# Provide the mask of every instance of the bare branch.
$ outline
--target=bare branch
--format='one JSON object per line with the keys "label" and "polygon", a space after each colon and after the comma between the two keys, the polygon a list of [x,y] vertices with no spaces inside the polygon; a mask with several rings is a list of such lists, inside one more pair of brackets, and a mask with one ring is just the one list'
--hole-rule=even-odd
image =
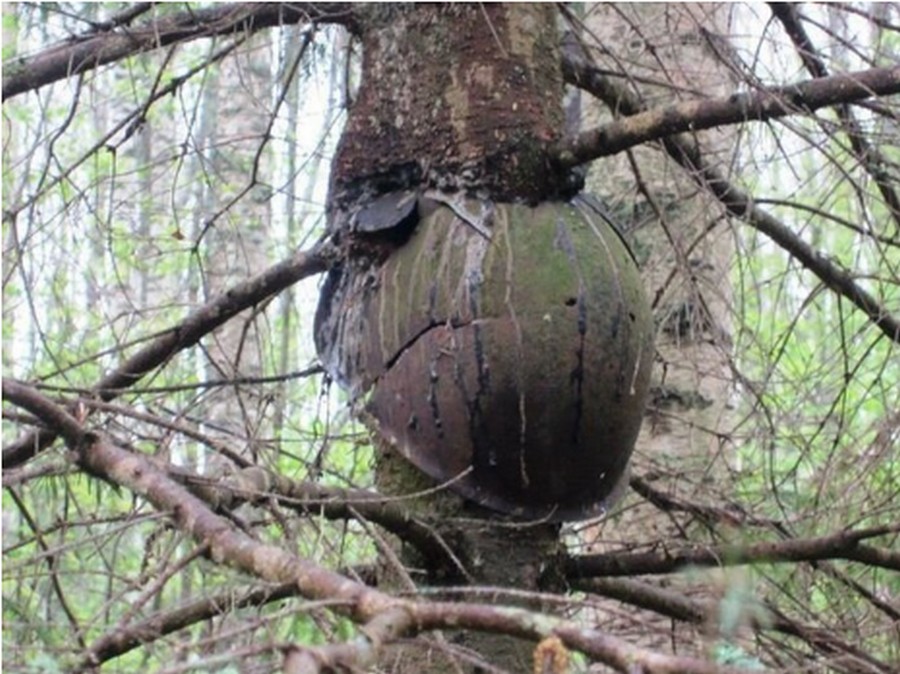
{"label": "bare branch", "polygon": [[91,644],[81,661],[72,668],[73,673],[89,670],[144,644],[151,640],[162,637],[194,624],[242,607],[262,605],[296,595],[298,591],[294,583],[284,583],[273,587],[264,587],[252,589],[241,594],[231,589],[216,595],[195,600],[172,610],[152,615],[145,619],[117,630],[110,632]]}
{"label": "bare branch", "polygon": [[[837,113],[849,137],[852,149],[857,159],[874,180],[896,224],[900,228],[900,199],[892,185],[894,179],[885,169],[886,161],[880,151],[869,143],[849,106],[845,104],[837,107]],[[795,46],[800,57],[810,74],[822,81],[829,79],[829,71],[814,47],[800,20],[800,15],[796,3],[770,2],[770,7],[774,16],[779,20]]]}
{"label": "bare branch", "polygon": [[[78,643],[82,649],[86,647],[83,634],[83,629],[71,607],[71,603],[63,589],[60,579],[61,571],[58,556],[53,553],[47,542],[39,524],[19,496],[16,489],[10,488],[9,493],[19,512],[34,535],[34,539],[42,552],[47,564],[51,585],[66,618],[70,625]],[[33,399],[28,402],[35,403]]]}
{"label": "bare branch", "polygon": [[900,532],[900,523],[896,525],[838,532],[822,537],[757,543],[744,546],[734,545],[691,547],[674,551],[669,550],[632,553],[611,552],[570,558],[566,565],[566,574],[572,578],[670,573],[690,566],[725,566],[764,563],[815,561],[830,559],[846,559],[900,571],[900,559],[886,551],[860,550],[861,540]]}
{"label": "bare branch", "polygon": [[[96,395],[104,401],[112,400],[155,368],[163,364],[177,353],[197,343],[200,339],[235,315],[273,295],[302,279],[326,270],[336,253],[328,243],[320,243],[310,250],[297,253],[257,275],[239,283],[189,314],[184,320],[158,336],[117,368],[102,378],[94,388]],[[4,448],[2,456],[4,470],[20,465],[53,442],[58,434],[50,429],[27,434]],[[64,424],[52,424],[54,428],[64,428]]]}
{"label": "bare branch", "polygon": [[[53,430],[54,437],[61,434],[70,446],[78,447],[82,441],[85,434],[79,422],[70,414],[31,387],[25,385],[10,379],[2,378],[2,397],[39,418]],[[6,458],[4,455],[4,468]]]}
{"label": "bare branch", "polygon": [[421,519],[415,517],[398,503],[398,497],[390,498],[362,489],[346,489],[325,486],[312,482],[297,481],[257,466],[247,467],[221,480],[214,480],[200,476],[187,469],[169,466],[169,474],[217,510],[224,509],[231,510],[246,502],[273,495],[280,505],[302,513],[319,515],[331,520],[364,519],[375,523],[417,548],[428,561],[429,568],[442,568],[466,576],[465,572],[449,546],[434,529]]}
{"label": "bare branch", "polygon": [[453,626],[507,634],[524,638],[537,639],[556,634],[570,649],[578,650],[594,657],[621,672],[633,672],[674,674],[680,672],[723,674],[746,671],[701,661],[691,657],[663,655],[632,646],[626,642],[595,629],[586,628],[572,622],[543,616],[537,621],[532,622],[536,616],[530,611],[519,609],[480,604],[434,603],[415,603],[414,615],[420,629],[436,629],[442,627]]}
{"label": "bare branch", "polygon": [[96,32],[109,31],[121,26],[129,25],[135,18],[153,9],[153,2],[138,2],[126,7],[118,12],[112,15],[109,20],[100,22],[91,22],[91,32]]}
{"label": "bare branch", "polygon": [[654,488],[648,478],[637,475],[631,475],[628,485],[638,494],[660,510],[666,512],[680,511],[689,513],[699,519],[710,523],[732,525],[764,527],[777,527],[781,524],[775,520],[757,517],[748,512],[738,505],[729,503],[724,507],[711,506],[698,504],[681,499],[666,492]]}
{"label": "bare branch", "polygon": [[[596,594],[682,621],[699,625],[707,622],[722,609],[717,603],[694,600],[673,590],[655,586],[645,582],[624,578],[593,578],[573,582],[572,589]],[[766,607],[764,616],[751,612],[748,617],[751,626],[756,632],[772,631],[800,638],[825,655],[846,654],[859,661],[875,667],[886,674],[891,671],[891,666],[879,661],[853,644],[843,640],[840,636],[810,625],[805,625],[782,615],[770,607]]]}
{"label": "bare branch", "polygon": [[[739,671],[690,657],[664,655],[637,647],[625,641],[570,621],[506,606],[401,600],[269,544],[259,542],[213,511],[202,501],[176,482],[144,455],[127,451],[96,435],[89,435],[61,409],[53,410],[54,404],[29,387],[12,382],[3,394],[12,404],[21,405],[52,426],[59,420],[79,451],[79,463],[89,473],[124,487],[145,498],[159,510],[170,514],[179,528],[193,537],[198,544],[209,548],[213,560],[272,583],[291,583],[308,599],[329,602],[334,610],[362,623],[361,636],[338,649],[341,654],[339,665],[349,664],[363,667],[373,664],[386,644],[425,631],[447,628],[479,630],[537,640],[556,635],[569,648],[581,651],[623,672],[634,672],[636,664],[646,674],[664,674],[678,672],[721,674]],[[62,433],[64,429],[54,427],[53,432]],[[323,671],[315,668],[303,671]]]}
{"label": "bare branch", "polygon": [[[696,131],[753,120],[764,121],[797,114],[808,114],[820,108],[862,100],[872,97],[900,93],[900,66],[888,68],[877,68],[806,81],[790,86],[762,89],[749,93],[736,93],[726,98],[714,98],[688,101],[633,114],[579,134],[576,138],[559,145],[556,150],[560,163],[567,168],[601,157],[612,155],[644,142],[656,140],[687,131]],[[589,69],[575,67],[586,65],[584,61],[564,59],[564,72],[573,84],[587,88],[594,75]]]}
{"label": "bare branch", "polygon": [[302,22],[337,23],[352,27],[353,21],[350,4],[344,3],[313,3],[250,3],[222,4],[165,17],[136,26],[99,33],[95,31],[54,45],[31,57],[18,59],[5,63],[2,90],[2,100],[130,56],[176,43],[202,38],[246,32],[254,32],[265,28]]}
{"label": "bare branch", "polygon": [[840,267],[827,256],[815,250],[779,220],[756,206],[751,196],[728,181],[720,171],[704,159],[698,150],[679,137],[670,137],[663,142],[666,150],[679,164],[688,169],[695,181],[707,187],[725,207],[729,213],[743,220],[773,240],[823,282],[825,286],[850,300],[858,308],[892,341],[900,344],[900,319],[889,312],[878,300],[856,283],[850,272]]}
{"label": "bare branch", "polygon": [[[304,369],[277,375],[253,377],[249,376],[228,378],[164,386],[156,386],[130,387],[133,392],[142,394],[157,393],[171,393],[183,391],[193,391],[236,386],[277,383],[305,378],[325,372],[321,365],[313,365]],[[73,394],[89,396],[97,392],[90,389],[51,384],[35,383],[34,388],[41,391],[63,394]]]}
{"label": "bare branch", "polygon": [[[667,153],[688,172],[698,184],[706,188],[718,199],[731,215],[740,218],[773,240],[822,281],[827,287],[845,297],[866,314],[892,341],[900,343],[900,319],[892,315],[869,293],[856,283],[851,274],[811,247],[779,220],[756,206],[751,196],[727,180],[718,169],[705,160],[696,146],[687,138],[679,134],[663,138],[663,145]],[[582,58],[569,54],[564,56],[564,72],[568,81],[585,89],[605,102],[610,109],[626,116],[633,116],[645,111],[645,107],[633,92],[602,75]],[[900,68],[894,68],[898,73],[900,78]]]}

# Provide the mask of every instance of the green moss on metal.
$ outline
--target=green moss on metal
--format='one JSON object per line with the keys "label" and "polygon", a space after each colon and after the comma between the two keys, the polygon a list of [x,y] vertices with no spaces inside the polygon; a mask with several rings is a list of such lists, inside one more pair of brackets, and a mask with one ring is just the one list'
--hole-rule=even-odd
{"label": "green moss on metal", "polygon": [[471,473],[454,484],[465,495],[486,505],[526,516],[538,512],[567,518],[602,511],[628,459],[641,419],[652,357],[652,322],[637,268],[620,236],[601,218],[580,206],[549,201],[534,208],[519,204],[496,204],[489,240],[443,206],[421,222],[415,234],[381,269],[376,293],[364,314],[362,341],[378,343],[366,366],[383,372],[375,384],[372,409],[383,435],[405,456],[436,479],[451,479],[468,469]]}

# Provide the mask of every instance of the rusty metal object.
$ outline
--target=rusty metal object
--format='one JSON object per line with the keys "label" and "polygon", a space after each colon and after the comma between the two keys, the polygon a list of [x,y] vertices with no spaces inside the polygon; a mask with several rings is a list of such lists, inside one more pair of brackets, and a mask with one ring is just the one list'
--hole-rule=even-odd
{"label": "rusty metal object", "polygon": [[[378,266],[362,272],[345,271],[319,341],[325,364],[364,403],[370,425],[404,456],[429,475],[484,506],[523,518],[580,519],[604,513],[625,470],[641,423],[651,368],[653,325],[636,264],[620,236],[589,202],[577,200],[570,203],[552,202],[536,206],[495,204],[488,237],[457,214],[461,211],[441,205],[419,222],[410,239]],[[482,212],[474,202],[469,212]]]}

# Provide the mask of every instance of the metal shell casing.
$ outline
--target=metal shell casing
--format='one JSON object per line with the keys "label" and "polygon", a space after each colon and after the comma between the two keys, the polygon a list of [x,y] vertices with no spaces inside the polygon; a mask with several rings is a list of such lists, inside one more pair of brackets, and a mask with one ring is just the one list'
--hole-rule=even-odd
{"label": "metal shell casing", "polygon": [[605,513],[625,472],[642,421],[653,358],[653,322],[637,266],[622,237],[589,202],[577,199],[570,203],[549,202],[533,207],[516,204],[495,204],[488,237],[448,207],[439,207],[419,221],[409,240],[344,294],[344,307],[334,319],[329,368],[365,401],[366,419],[382,438],[425,473],[481,505],[525,519],[578,520]]}

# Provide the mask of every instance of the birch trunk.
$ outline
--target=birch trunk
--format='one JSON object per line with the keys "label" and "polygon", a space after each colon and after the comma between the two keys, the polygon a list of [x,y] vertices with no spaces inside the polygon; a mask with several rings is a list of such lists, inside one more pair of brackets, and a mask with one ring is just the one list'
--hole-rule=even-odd
{"label": "birch trunk", "polygon": [[[632,477],[660,493],[701,505],[718,505],[729,500],[729,470],[736,458],[729,437],[733,383],[730,365],[732,292],[730,279],[733,237],[721,206],[666,156],[662,146],[644,146],[594,163],[587,180],[587,189],[604,198],[627,231],[640,260],[657,327],[657,355],[649,408],[632,462]],[[628,82],[652,108],[679,100],[680,93],[726,96],[736,83],[727,60],[731,10],[727,5],[699,4],[592,5],[586,14],[584,39],[599,66],[630,73]],[[613,517],[586,533],[591,551],[656,548],[688,539],[695,543],[722,535],[683,513],[667,513],[633,491]],[[637,639],[649,647],[695,653],[704,650],[708,641],[696,629],[649,614],[636,615],[611,603],[602,620],[604,627]],[[728,128],[695,134],[706,156],[728,174],[736,161],[736,132]],[[712,570],[674,579],[684,593],[720,597],[726,585],[741,582]],[[583,108],[587,128],[609,119],[609,110],[592,100]],[[709,615],[709,635],[717,631],[719,616]]]}

